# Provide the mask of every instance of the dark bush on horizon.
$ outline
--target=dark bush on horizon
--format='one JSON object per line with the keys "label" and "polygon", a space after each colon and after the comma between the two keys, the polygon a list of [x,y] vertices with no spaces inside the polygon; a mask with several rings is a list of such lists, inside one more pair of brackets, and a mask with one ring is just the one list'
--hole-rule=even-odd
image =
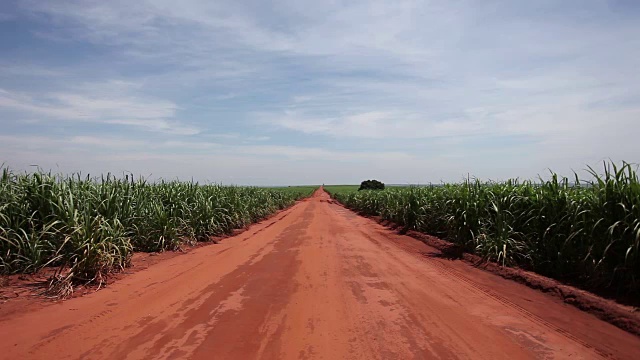
{"label": "dark bush on horizon", "polygon": [[610,296],[626,297],[636,302],[640,295],[640,175],[635,164],[605,162],[602,170],[588,169],[586,179],[579,179],[577,174],[571,179],[552,173],[549,179],[536,182],[513,179],[502,182],[483,182],[479,180],[466,180],[461,183],[424,187],[393,187],[381,192],[338,192],[333,196],[342,204],[367,216],[379,216],[381,220],[391,221],[407,230],[414,230],[442,238],[460,246],[467,251],[504,265],[512,265]]}
{"label": "dark bush on horizon", "polygon": [[385,188],[385,184],[377,180],[367,180],[362,182],[358,191],[363,190],[384,190]]}

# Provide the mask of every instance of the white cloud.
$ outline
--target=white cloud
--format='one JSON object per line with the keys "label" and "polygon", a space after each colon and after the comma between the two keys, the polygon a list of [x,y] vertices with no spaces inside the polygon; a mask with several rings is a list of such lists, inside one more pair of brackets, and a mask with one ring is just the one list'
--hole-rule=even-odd
{"label": "white cloud", "polygon": [[93,136],[74,136],[69,139],[61,139],[41,138],[39,142],[53,142],[58,145],[63,144],[71,144],[85,146],[96,146],[108,148],[111,150],[118,150],[135,148],[139,148],[145,145],[144,141],[130,139],[112,138]]}
{"label": "white cloud", "polygon": [[[20,0],[21,9],[46,32],[38,41],[52,41],[69,49],[79,45],[63,69],[36,56],[22,62],[18,53],[4,61],[0,111],[17,113],[0,121],[40,118],[50,123],[61,120],[122,130],[144,129],[144,147],[133,137],[106,139],[88,129],[72,134],[75,138],[55,146],[83,146],[88,151],[69,156],[91,157],[109,149],[121,149],[111,164],[145,155],[162,169],[162,158],[190,163],[188,151],[194,159],[210,154],[220,161],[248,157],[258,172],[302,177],[302,162],[339,158],[351,166],[324,167],[347,178],[354,171],[372,171],[411,178],[454,178],[466,172],[485,177],[531,176],[547,168],[575,168],[607,157],[637,161],[640,150],[632,134],[640,132],[640,76],[636,64],[640,54],[640,29],[635,15],[619,12],[609,2],[583,0],[518,2],[506,0],[301,2],[297,1],[249,2],[185,0],[177,3],[166,0],[88,2],[77,0],[44,1]],[[36,87],[31,78],[47,79]],[[278,169],[262,168],[260,161]],[[369,165],[356,167],[358,161]]]}
{"label": "white cloud", "polygon": [[[342,172],[349,169],[361,171],[367,167],[375,167],[382,163],[407,164],[416,163],[413,156],[399,152],[370,152],[334,151],[312,147],[258,145],[224,145],[201,141],[174,141],[158,142],[118,137],[76,136],[68,138],[37,136],[10,136],[0,135],[0,141],[9,160],[4,164],[14,169],[30,171],[36,165],[43,169],[68,173],[77,172],[96,174],[109,172],[118,174],[125,171],[148,176],[152,179],[167,178],[195,179],[217,182],[263,185],[282,185],[296,183],[305,184],[318,183],[323,181],[337,183],[345,180]],[[344,168],[339,173],[331,173],[331,168]],[[85,156],[77,156],[78,152]]]}
{"label": "white cloud", "polygon": [[132,126],[147,130],[180,135],[190,135],[197,134],[201,131],[195,127],[180,123],[174,119],[178,108],[173,102],[161,100],[139,95],[136,90],[138,84],[119,81],[111,81],[101,84],[84,84],[76,86],[75,92],[56,92],[44,93],[37,96],[0,89],[0,108],[14,109],[41,116],[45,119],[53,119],[65,121],[79,121],[117,125]]}
{"label": "white cloud", "polygon": [[383,139],[419,139],[443,137],[477,135],[490,132],[487,126],[475,120],[468,120],[450,119],[437,121],[429,118],[427,113],[385,112],[380,111],[356,113],[333,118],[315,118],[300,112],[287,111],[283,113],[269,114],[262,114],[258,116],[258,122],[272,125],[309,134],[318,134],[341,138],[353,137],[358,138]]}
{"label": "white cloud", "polygon": [[151,150],[159,159],[177,151],[188,154],[191,150],[204,150],[204,154],[213,156],[223,154],[237,154],[253,155],[261,157],[273,157],[297,160],[328,160],[340,162],[347,161],[396,160],[400,159],[411,160],[411,156],[401,152],[374,152],[334,151],[316,147],[287,146],[273,145],[223,145],[215,142],[199,141],[185,141],[173,140],[162,142],[147,140],[108,136],[103,137],[97,136],[74,136],[67,138],[39,136],[0,136],[0,139],[6,147],[18,152],[25,144],[32,149],[56,149],[51,152],[66,152],[70,146],[74,149],[99,147],[108,153],[135,153],[131,155],[134,159],[137,153],[148,155]]}
{"label": "white cloud", "polygon": [[[57,77],[65,74],[61,71],[47,67],[32,64],[16,63],[12,63],[5,61],[0,64],[0,76],[8,77],[13,76],[23,76],[43,78]],[[1,19],[2,14],[0,14]]]}

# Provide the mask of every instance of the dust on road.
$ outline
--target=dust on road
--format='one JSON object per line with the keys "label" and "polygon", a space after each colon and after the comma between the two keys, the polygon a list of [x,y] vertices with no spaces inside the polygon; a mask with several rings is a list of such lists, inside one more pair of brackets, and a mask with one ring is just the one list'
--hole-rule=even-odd
{"label": "dust on road", "polygon": [[124,278],[95,293],[48,306],[23,311],[0,322],[0,359],[161,359],[457,359],[613,358],[632,359],[640,355],[640,339],[544,294],[477,269],[463,262],[443,259],[438,251],[409,237],[399,235],[330,201],[329,195],[321,189],[310,198],[237,236],[224,240],[221,244],[203,247],[159,263]]}

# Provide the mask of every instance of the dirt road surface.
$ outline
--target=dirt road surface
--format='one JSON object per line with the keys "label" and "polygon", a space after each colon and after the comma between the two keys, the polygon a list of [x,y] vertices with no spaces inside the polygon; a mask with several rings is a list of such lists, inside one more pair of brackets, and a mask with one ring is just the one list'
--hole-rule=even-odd
{"label": "dirt road surface", "polygon": [[167,260],[130,275],[97,292],[30,311],[26,310],[0,320],[0,359],[391,359],[551,359],[640,358],[640,339],[542,293],[475,268],[463,262],[443,259],[438,251],[408,237],[399,235],[332,202],[324,191],[319,190],[310,198],[239,235]]}

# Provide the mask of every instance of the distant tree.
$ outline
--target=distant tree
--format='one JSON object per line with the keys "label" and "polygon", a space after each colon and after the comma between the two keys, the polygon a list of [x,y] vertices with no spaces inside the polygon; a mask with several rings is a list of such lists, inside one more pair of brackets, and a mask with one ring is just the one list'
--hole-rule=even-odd
{"label": "distant tree", "polygon": [[384,190],[385,188],[385,184],[377,180],[367,180],[362,182],[358,191],[363,190]]}

